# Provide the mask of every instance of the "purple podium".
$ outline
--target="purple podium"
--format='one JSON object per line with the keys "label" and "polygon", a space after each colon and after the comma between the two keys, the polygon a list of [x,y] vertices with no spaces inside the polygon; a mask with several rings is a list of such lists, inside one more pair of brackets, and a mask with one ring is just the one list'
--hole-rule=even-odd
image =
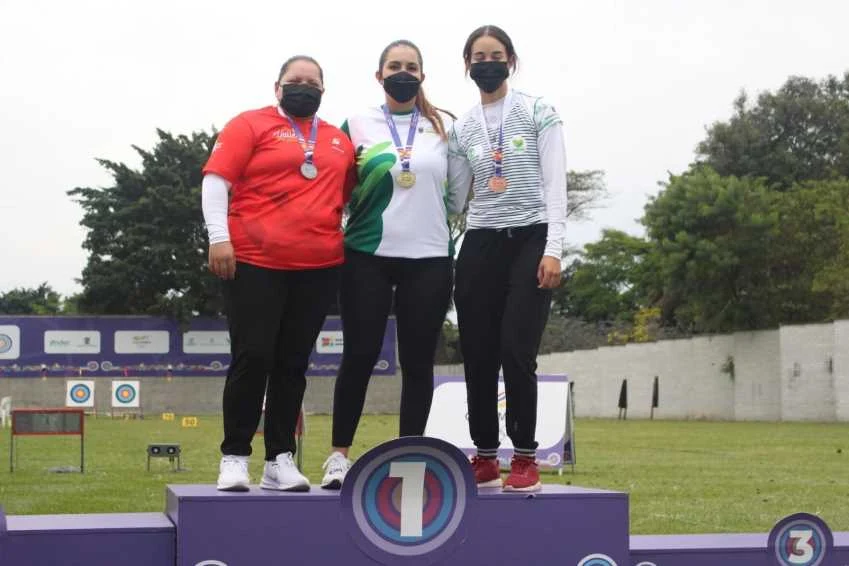
{"label": "purple podium", "polygon": [[505,493],[498,489],[477,489],[467,458],[457,447],[432,437],[399,438],[368,451],[352,467],[340,492],[327,491],[315,486],[307,493],[271,492],[254,488],[245,493],[218,492],[213,485],[172,485],[166,487],[166,513],[5,516],[0,508],[0,566],[78,565],[83,566],[242,566],[275,564],[420,565],[461,564],[465,566],[511,564],[552,564],[576,566],[849,566],[849,532],[833,533],[818,516],[802,513],[783,518],[767,534],[629,536],[628,498],[625,493],[546,484],[540,493]]}
{"label": "purple podium", "polygon": [[[231,566],[266,563],[273,556],[294,564],[345,564],[351,566],[385,564],[567,564],[628,564],[628,501],[625,493],[551,485],[534,494],[504,493],[499,489],[477,490],[466,456],[451,445],[434,439],[406,438],[384,444],[360,458],[351,469],[341,492],[326,491],[315,486],[307,493],[277,493],[254,489],[246,493],[223,493],[208,485],[169,486],[167,490],[167,513],[177,528],[177,565],[224,564]],[[597,555],[611,562],[592,562]]]}
{"label": "purple podium", "polygon": [[[781,559],[766,550],[768,542],[768,534],[728,534],[712,535],[700,534],[698,535],[667,535],[657,536],[649,535],[631,536],[630,541],[632,565],[653,566],[679,565],[696,566],[774,566],[795,564],[812,565],[816,563],[816,558],[806,559],[804,550],[794,551],[791,547]],[[834,533],[834,547],[827,561],[819,562],[824,566],[849,566],[849,532]],[[791,556],[799,557],[797,562],[792,560]]]}
{"label": "purple podium", "polygon": [[72,565],[89,566],[104,566],[114,564],[125,566],[171,565],[174,561],[175,547],[175,529],[173,523],[163,513],[133,513],[125,514],[50,515],[10,516],[4,518],[0,513],[0,565],[8,566]]}

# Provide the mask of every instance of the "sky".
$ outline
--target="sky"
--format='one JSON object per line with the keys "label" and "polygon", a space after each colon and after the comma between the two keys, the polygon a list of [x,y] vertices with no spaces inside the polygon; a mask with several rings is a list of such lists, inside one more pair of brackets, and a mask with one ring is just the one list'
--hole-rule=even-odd
{"label": "sky", "polygon": [[714,0],[708,1],[652,0],[417,2],[384,3],[307,1],[128,0],[0,0],[0,238],[0,292],[47,282],[64,296],[79,291],[78,279],[86,261],[81,208],[65,193],[75,187],[108,187],[112,180],[95,160],[100,157],[138,168],[141,160],[131,147],[153,148],[157,127],[179,135],[221,127],[238,112],[274,103],[273,85],[282,62],[294,53],[314,56],[324,67],[326,89],[319,116],[340,125],[346,115],[383,102],[383,91],[373,76],[383,46],[400,37],[414,41],[424,53],[425,90],[433,103],[459,115],[478,101],[478,90],[464,74],[462,50],[466,37],[479,25],[498,24],[511,36],[520,59],[519,73],[510,79],[512,87],[550,100],[563,118],[569,170],[602,169],[611,196],[589,221],[567,226],[567,244],[580,246],[598,239],[603,228],[615,228],[640,236],[643,207],[670,173],[682,173],[695,158],[695,148],[710,124],[730,117],[734,98],[743,90],[752,95],[779,88],[791,74],[819,79],[849,71],[849,34],[845,33],[849,4],[843,0]]}

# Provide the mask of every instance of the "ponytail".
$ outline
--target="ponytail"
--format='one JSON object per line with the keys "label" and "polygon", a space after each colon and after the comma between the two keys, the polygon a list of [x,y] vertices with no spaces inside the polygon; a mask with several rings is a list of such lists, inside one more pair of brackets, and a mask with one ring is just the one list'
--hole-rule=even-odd
{"label": "ponytail", "polygon": [[449,112],[435,107],[428,100],[422,88],[420,88],[416,98],[416,105],[421,113],[423,115],[430,120],[439,136],[444,140],[447,140],[447,132],[443,121],[440,112],[444,112],[456,121],[456,116]]}

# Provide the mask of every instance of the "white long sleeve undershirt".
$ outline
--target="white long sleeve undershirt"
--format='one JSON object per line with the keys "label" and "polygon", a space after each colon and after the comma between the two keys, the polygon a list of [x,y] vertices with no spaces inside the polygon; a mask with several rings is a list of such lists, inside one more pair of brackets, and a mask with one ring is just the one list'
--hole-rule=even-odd
{"label": "white long sleeve undershirt", "polygon": [[202,208],[210,244],[225,242],[230,240],[228,224],[228,197],[231,183],[219,175],[209,173],[205,175],[202,182]]}
{"label": "white long sleeve undershirt", "polygon": [[543,185],[543,191],[545,196],[548,227],[547,241],[544,254],[561,260],[565,238],[566,228],[567,196],[567,174],[565,144],[562,126],[558,124],[543,130],[538,139],[538,144]]}

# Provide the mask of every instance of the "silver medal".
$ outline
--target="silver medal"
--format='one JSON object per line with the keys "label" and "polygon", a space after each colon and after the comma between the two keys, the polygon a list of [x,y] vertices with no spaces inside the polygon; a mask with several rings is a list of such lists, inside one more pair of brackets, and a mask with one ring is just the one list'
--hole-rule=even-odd
{"label": "silver medal", "polygon": [[305,162],[301,165],[300,170],[303,176],[308,179],[314,179],[317,177],[318,171],[316,167],[313,163]]}

